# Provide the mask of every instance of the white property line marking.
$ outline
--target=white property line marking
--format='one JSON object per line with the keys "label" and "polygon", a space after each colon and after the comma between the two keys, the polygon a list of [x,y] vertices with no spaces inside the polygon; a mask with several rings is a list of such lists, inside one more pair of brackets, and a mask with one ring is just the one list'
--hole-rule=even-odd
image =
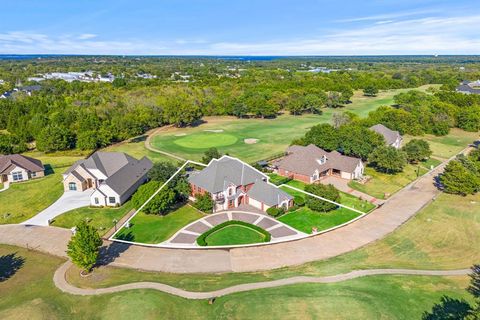
{"label": "white property line marking", "polygon": [[286,187],[303,193],[308,195],[319,199],[336,205],[350,210],[362,214],[360,215],[364,215],[367,213],[358,210],[341,204],[333,201],[311,193],[305,191],[292,186],[285,184],[283,184],[278,187],[286,186],[284,187]]}
{"label": "white property line marking", "polygon": [[127,219],[109,239],[110,240],[114,240],[115,235],[128,223],[154,198],[172,179],[178,174],[182,171],[185,166],[190,163],[202,166],[206,166],[207,165],[198,162],[187,160],[172,176],[155,191],[153,195],[148,198],[135,212],[129,219]]}

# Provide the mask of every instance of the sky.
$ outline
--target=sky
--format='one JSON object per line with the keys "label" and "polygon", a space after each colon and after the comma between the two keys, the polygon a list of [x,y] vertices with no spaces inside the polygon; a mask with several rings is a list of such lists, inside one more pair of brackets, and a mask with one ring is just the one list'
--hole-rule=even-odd
{"label": "sky", "polygon": [[335,55],[480,54],[480,0],[345,0],[341,1],[305,0],[84,0],[17,0],[13,1],[1,1],[0,28],[0,54],[104,54],[127,55]]}

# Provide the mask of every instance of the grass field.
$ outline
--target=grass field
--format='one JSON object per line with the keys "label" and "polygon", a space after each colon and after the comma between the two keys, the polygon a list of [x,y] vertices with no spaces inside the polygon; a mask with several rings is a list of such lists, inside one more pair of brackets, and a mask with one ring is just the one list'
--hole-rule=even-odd
{"label": "grass field", "polygon": [[[223,153],[227,153],[248,162],[254,162],[282,152],[294,138],[300,137],[311,127],[320,123],[329,122],[334,112],[349,111],[364,117],[371,111],[382,105],[393,105],[393,96],[401,92],[409,91],[405,89],[382,91],[377,97],[365,97],[358,93],[352,98],[352,103],[341,109],[333,109],[323,108],[323,115],[312,115],[294,116],[285,114],[274,119],[239,119],[232,117],[205,117],[205,123],[193,128],[171,128],[164,130],[152,138],[152,145],[156,148],[172,153],[191,160],[200,160],[204,152],[211,147],[216,147]],[[249,138],[260,139],[256,144],[246,144],[243,140]],[[417,89],[423,91],[429,86],[424,86]]]}
{"label": "grass field", "polygon": [[418,138],[423,139],[429,142],[431,150],[433,151],[433,156],[442,158],[446,159],[458,153],[469,145],[475,141],[480,139],[480,136],[478,132],[467,132],[457,128],[452,128],[447,136],[442,136],[426,135],[419,137],[405,136],[403,144],[404,145],[409,141],[414,138]]}
{"label": "grass field", "polygon": [[102,208],[84,207],[72,210],[61,215],[55,218],[54,222],[51,224],[54,226],[66,228],[71,228],[78,225],[82,221],[86,221],[97,229],[100,235],[103,235],[114,226],[114,220],[118,221],[133,208],[129,201],[122,206],[118,208]]}
{"label": "grass field", "polygon": [[193,274],[189,275],[145,272],[109,267],[102,267],[95,270],[95,276],[87,278],[81,278],[78,273],[78,269],[69,270],[68,280],[78,286],[85,287],[103,287],[127,283],[134,281],[157,281],[181,287],[188,290],[213,290],[232,285],[256,281],[264,281],[298,275],[313,276],[319,276],[343,273],[359,269],[384,268],[445,269],[467,268],[480,260],[480,251],[478,247],[480,240],[480,195],[461,197],[446,194],[442,194],[431,204],[393,233],[383,239],[350,253],[327,260],[310,263],[295,267],[284,268],[271,271],[248,273],[214,274]]}
{"label": "grass field", "polygon": [[206,242],[208,246],[236,245],[258,243],[265,242],[265,236],[259,232],[255,230],[244,225],[237,225],[233,224],[224,227],[214,232],[206,237]]}
{"label": "grass field", "polygon": [[353,211],[342,208],[337,209],[326,213],[322,213],[313,211],[307,207],[303,207],[295,211],[287,213],[280,217],[278,220],[298,230],[308,234],[312,234],[312,228],[316,228],[320,231],[328,229],[349,221],[359,216],[360,214]]}
{"label": "grass field", "polygon": [[359,191],[370,195],[378,199],[386,199],[385,195],[391,195],[401,189],[408,184],[413,181],[419,176],[424,174],[428,171],[424,165],[418,165],[416,166],[408,164],[405,168],[403,172],[395,174],[389,174],[378,172],[373,167],[365,167],[364,174],[365,175],[371,176],[371,180],[364,184],[361,184],[355,181],[350,181],[349,184],[350,187]]}
{"label": "grass field", "polygon": [[159,243],[168,239],[184,226],[204,216],[190,205],[184,205],[178,209],[164,216],[158,215],[150,215],[140,212],[132,219],[130,228],[124,228],[119,232],[117,234],[115,238],[144,243]]}
{"label": "grass field", "polygon": [[59,154],[46,155],[39,152],[24,154],[36,158],[43,162],[47,169],[45,177],[32,180],[20,183],[11,183],[9,189],[0,193],[0,224],[13,223],[18,223],[27,220],[53,203],[63,194],[63,187],[61,173],[65,171],[71,164],[82,157],[81,155]]}
{"label": "grass field", "polygon": [[[24,265],[9,279],[0,283],[0,318],[8,320],[19,319],[184,319],[250,319],[254,318],[271,319],[351,319],[354,313],[356,319],[417,319],[444,295],[456,298],[469,298],[464,289],[469,281],[467,277],[447,277],[379,276],[362,278],[335,284],[302,284],[240,293],[218,298],[212,306],[205,300],[188,300],[152,290],[133,290],[115,294],[92,296],[76,296],[65,294],[55,288],[52,279],[54,272],[63,261],[61,259],[21,248],[0,245],[0,257],[13,253],[24,259]],[[206,282],[203,287],[209,287]],[[94,277],[88,277],[89,281]]]}

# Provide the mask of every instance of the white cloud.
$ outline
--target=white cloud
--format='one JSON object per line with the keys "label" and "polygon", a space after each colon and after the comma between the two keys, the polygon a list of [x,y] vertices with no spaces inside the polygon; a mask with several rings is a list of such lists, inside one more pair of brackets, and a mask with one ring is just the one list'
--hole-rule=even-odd
{"label": "white cloud", "polygon": [[96,34],[84,33],[86,34],[82,34],[79,36],[78,37],[79,40],[86,40],[96,38],[97,36]]}
{"label": "white cloud", "polygon": [[302,38],[260,42],[242,42],[234,41],[208,42],[204,39],[180,39],[168,42],[154,39],[126,39],[119,41],[109,41],[99,40],[94,34],[84,34],[79,36],[65,35],[53,37],[44,34],[27,32],[12,32],[0,33],[0,53],[45,53],[68,54],[162,54],[217,55],[357,55],[380,54],[480,54],[480,34],[477,29],[480,24],[480,15],[468,15],[470,16],[428,17],[397,21],[393,19],[376,21],[372,19],[361,27],[357,26],[346,29],[331,30],[312,38]]}

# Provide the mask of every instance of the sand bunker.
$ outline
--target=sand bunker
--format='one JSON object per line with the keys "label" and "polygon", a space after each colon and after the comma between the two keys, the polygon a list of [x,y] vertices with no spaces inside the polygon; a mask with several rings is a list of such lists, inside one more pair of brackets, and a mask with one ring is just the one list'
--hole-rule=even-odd
{"label": "sand bunker", "polygon": [[203,130],[207,132],[220,133],[224,131],[223,129],[219,129],[215,130],[211,129],[206,129],[208,130]]}
{"label": "sand bunker", "polygon": [[176,137],[180,137],[188,135],[185,133],[178,133],[180,134],[175,134]]}
{"label": "sand bunker", "polygon": [[244,143],[247,144],[256,144],[259,140],[260,139],[250,138],[246,138],[248,139],[244,139]]}

